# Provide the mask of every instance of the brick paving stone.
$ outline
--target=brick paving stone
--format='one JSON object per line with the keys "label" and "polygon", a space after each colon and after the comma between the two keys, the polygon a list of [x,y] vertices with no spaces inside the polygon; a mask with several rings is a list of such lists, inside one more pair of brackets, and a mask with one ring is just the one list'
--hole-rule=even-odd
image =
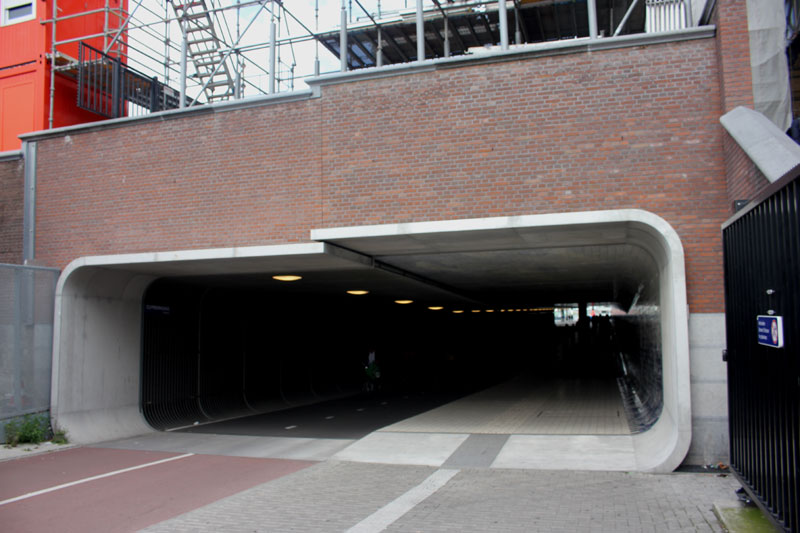
{"label": "brick paving stone", "polygon": [[[461,470],[448,484],[390,526],[386,531],[395,532],[425,531],[430,532],[448,531],[453,527],[463,532],[520,531],[592,531],[607,532],[676,531],[722,531],[710,508],[715,500],[730,499],[738,485],[734,478],[705,474],[655,474],[600,472],[481,470]],[[443,520],[447,527],[436,526]]]}
{"label": "brick paving stone", "polygon": [[[731,476],[686,473],[664,474],[486,469],[462,469],[449,482],[389,526],[387,532],[557,532],[561,531],[616,532],[722,532],[711,510],[712,502],[729,499],[740,484]],[[343,462],[331,460],[278,479],[145,529],[149,533],[195,531],[264,532],[279,531],[300,532],[345,531],[425,480],[436,469],[429,467]]]}
{"label": "brick paving stone", "polygon": [[250,532],[328,532],[345,530],[420,483],[437,469],[430,467],[386,465],[328,461],[253,488],[145,529],[147,533],[166,532],[184,532],[223,531],[227,533]]}

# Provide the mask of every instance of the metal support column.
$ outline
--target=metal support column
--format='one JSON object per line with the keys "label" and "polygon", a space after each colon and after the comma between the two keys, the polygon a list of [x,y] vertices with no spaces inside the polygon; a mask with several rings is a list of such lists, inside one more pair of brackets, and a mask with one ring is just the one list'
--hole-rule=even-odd
{"label": "metal support column", "polygon": [[425,59],[424,23],[423,16],[423,4],[422,0],[416,0],[416,29],[417,51],[417,61],[421,61]]}
{"label": "metal support column", "polygon": [[444,39],[444,57],[450,57],[451,52],[450,45],[449,34],[450,36],[449,21],[446,16],[444,19],[444,28],[445,32]]}
{"label": "metal support column", "polygon": [[36,193],[36,162],[37,146],[36,142],[23,141],[22,148],[24,163],[24,185],[23,216],[23,260],[25,264],[29,263],[35,259],[35,226],[36,222],[35,217]]}
{"label": "metal support column", "polygon": [[340,68],[341,72],[347,71],[347,58],[348,54],[347,49],[347,13],[345,0],[342,0],[340,36]]}
{"label": "metal support column", "polygon": [[184,108],[186,104],[186,90],[187,68],[187,53],[188,49],[187,40],[187,34],[185,30],[185,26],[181,22],[181,32],[182,36],[181,45],[180,68],[179,103],[179,108]]}
{"label": "metal support column", "polygon": [[51,56],[50,83],[49,106],[48,129],[53,129],[54,102],[55,84],[56,60],[56,26],[58,15],[58,11],[57,0],[53,0],[53,14],[51,32]]}
{"label": "metal support column", "polygon": [[268,90],[268,94],[275,94],[276,66],[276,27],[273,14],[270,24],[269,41],[269,71]]}
{"label": "metal support column", "polygon": [[[376,67],[383,67],[383,58],[382,31],[379,25],[377,31],[377,48]],[[380,3],[379,8],[380,10]]]}
{"label": "metal support column", "polygon": [[588,19],[589,29],[589,35],[591,39],[596,39],[598,36],[597,15],[596,12],[596,0],[587,0]]}
{"label": "metal support column", "polygon": [[500,31],[501,41],[501,50],[508,50],[509,48],[508,28],[507,19],[507,15],[506,0],[499,0],[499,14],[498,12],[499,20]]}

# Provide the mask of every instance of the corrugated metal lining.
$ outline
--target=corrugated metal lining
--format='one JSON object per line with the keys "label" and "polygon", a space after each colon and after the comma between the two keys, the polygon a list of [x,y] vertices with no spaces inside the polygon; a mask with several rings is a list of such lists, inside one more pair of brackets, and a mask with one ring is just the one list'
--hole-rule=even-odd
{"label": "corrugated metal lining", "polygon": [[645,19],[645,32],[650,33],[680,30],[687,27],[687,20],[686,5],[684,0],[646,0]]}

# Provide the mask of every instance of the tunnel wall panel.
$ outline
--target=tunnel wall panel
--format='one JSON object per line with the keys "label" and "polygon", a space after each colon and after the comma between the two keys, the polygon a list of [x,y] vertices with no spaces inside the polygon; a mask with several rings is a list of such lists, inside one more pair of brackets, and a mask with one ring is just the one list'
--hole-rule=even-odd
{"label": "tunnel wall panel", "polygon": [[722,358],[722,353],[725,348],[725,318],[723,313],[691,313],[689,319],[689,326],[691,361],[692,415],[693,438],[691,447],[687,455],[686,462],[693,465],[706,465],[721,462],[729,464],[729,451],[726,366]]}
{"label": "tunnel wall panel", "polygon": [[625,368],[621,381],[621,385],[632,430],[637,432],[646,431],[656,422],[663,408],[663,365],[660,298],[658,279],[642,280],[638,299],[626,316],[617,318],[617,336],[622,360]]}
{"label": "tunnel wall panel", "polygon": [[82,267],[84,260],[74,261],[62,274],[56,292],[54,331],[53,376],[51,392],[51,417],[60,428],[67,430],[69,439],[77,443],[88,443],[146,433],[151,430],[141,416],[139,407],[140,387],[140,344],[141,304],[143,292],[152,279],[145,275]]}

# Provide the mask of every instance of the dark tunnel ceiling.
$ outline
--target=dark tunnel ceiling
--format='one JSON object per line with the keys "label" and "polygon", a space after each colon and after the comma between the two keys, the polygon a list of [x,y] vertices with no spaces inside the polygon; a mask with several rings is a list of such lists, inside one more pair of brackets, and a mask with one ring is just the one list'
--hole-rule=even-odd
{"label": "dark tunnel ceiling", "polygon": [[[424,304],[454,305],[468,307],[471,303],[489,306],[534,306],[576,301],[616,301],[628,305],[640,284],[656,278],[657,270],[654,260],[640,247],[630,244],[609,244],[525,249],[422,253],[374,257],[379,261],[409,273],[414,277],[406,277],[399,274],[356,264],[351,267],[305,270],[301,267],[286,271],[277,270],[255,274],[224,275],[181,277],[184,281],[210,286],[248,289],[258,288],[280,295],[292,295],[327,298],[345,295],[345,291],[351,289],[370,290],[370,300],[409,298]],[[270,276],[281,273],[301,274],[303,280],[288,283],[275,281]],[[435,283],[431,285],[419,281],[415,276]],[[454,290],[442,290],[437,284]]]}

